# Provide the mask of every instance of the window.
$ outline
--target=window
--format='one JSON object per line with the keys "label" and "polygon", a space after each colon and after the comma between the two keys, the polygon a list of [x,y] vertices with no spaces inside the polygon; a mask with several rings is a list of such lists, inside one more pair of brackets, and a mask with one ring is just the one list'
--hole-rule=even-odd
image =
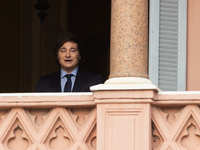
{"label": "window", "polygon": [[187,12],[187,0],[150,0],[150,8],[149,31],[149,76],[151,81],[163,91],[186,91],[186,50]]}

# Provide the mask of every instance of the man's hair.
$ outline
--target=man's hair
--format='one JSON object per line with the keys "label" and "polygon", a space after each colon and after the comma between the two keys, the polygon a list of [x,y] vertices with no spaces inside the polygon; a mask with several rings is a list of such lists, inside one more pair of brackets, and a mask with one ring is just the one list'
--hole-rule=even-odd
{"label": "man's hair", "polygon": [[78,50],[80,54],[81,58],[81,61],[83,61],[84,57],[83,59],[84,55],[84,51],[83,46],[79,37],[74,34],[70,33],[67,33],[63,34],[59,37],[55,46],[54,53],[56,56],[56,60],[58,55],[59,50],[63,45],[64,43],[69,42],[73,42],[77,44]]}

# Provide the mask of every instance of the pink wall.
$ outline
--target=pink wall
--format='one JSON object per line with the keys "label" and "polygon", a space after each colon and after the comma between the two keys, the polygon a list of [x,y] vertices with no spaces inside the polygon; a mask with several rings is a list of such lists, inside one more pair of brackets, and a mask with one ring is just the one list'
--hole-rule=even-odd
{"label": "pink wall", "polygon": [[198,0],[188,0],[188,33],[187,38],[188,36],[187,51],[187,87],[186,87],[188,91],[195,91],[200,90],[200,49],[200,1]]}

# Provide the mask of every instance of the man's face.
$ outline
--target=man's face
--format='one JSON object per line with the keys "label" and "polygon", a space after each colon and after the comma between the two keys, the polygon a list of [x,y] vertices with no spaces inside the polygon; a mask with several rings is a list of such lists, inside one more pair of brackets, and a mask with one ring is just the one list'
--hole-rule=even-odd
{"label": "man's face", "polygon": [[61,67],[65,72],[70,73],[75,69],[78,67],[79,61],[81,58],[80,53],[79,53],[77,44],[73,42],[67,41],[69,42],[64,43],[62,47],[59,49],[58,54],[58,58],[57,58],[61,66]]}

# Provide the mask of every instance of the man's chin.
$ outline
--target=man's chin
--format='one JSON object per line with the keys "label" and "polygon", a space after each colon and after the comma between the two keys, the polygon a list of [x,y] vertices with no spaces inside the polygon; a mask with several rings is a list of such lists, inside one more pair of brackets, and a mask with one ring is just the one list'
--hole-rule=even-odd
{"label": "man's chin", "polygon": [[65,72],[70,73],[78,67],[70,66],[63,66],[65,67],[61,67]]}

